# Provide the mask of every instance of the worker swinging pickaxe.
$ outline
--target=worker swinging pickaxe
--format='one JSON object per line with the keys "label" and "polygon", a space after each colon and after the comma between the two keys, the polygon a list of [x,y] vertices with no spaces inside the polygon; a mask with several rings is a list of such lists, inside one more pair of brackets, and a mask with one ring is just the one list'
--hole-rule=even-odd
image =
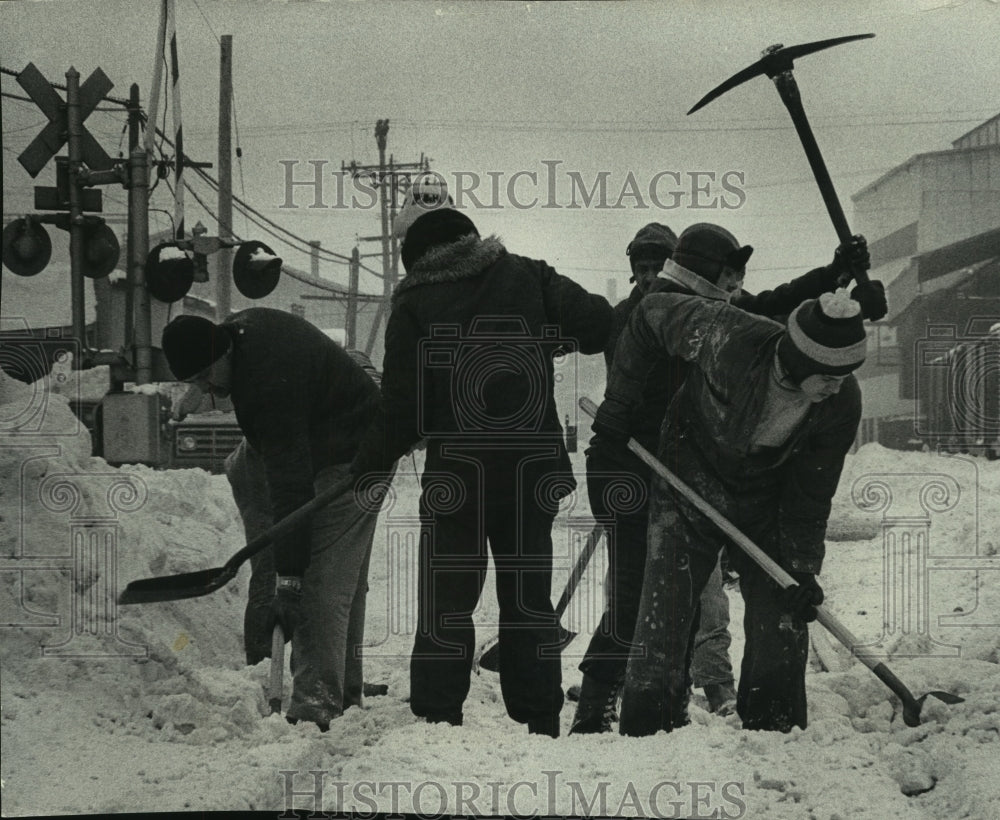
{"label": "worker swinging pickaxe", "polygon": [[[860,39],[871,38],[875,34],[863,34],[825,40],[789,47],[774,45],[765,49],[760,60],[725,81],[702,98],[687,114],[691,114],[731,89],[756,76],[765,75],[773,80],[783,101],[791,116],[839,239],[843,243],[850,243],[853,238],[819,148],[808,122],[792,71],[794,59],[833,46]],[[857,284],[850,295],[861,304],[865,319],[876,320],[884,317],[888,311],[882,282],[869,280],[866,270],[854,267],[853,274]]]}

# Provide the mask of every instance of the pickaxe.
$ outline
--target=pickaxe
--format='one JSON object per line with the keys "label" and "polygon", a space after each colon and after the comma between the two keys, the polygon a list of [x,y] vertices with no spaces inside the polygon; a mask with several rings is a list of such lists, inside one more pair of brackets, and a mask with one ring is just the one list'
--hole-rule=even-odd
{"label": "pickaxe", "polygon": [[[821,153],[806,116],[792,71],[794,59],[834,46],[861,39],[873,38],[875,34],[861,34],[830,39],[788,47],[778,44],[765,49],[760,60],[729,78],[706,95],[688,111],[689,115],[733,88],[757,76],[765,75],[773,80],[781,98],[791,116],[839,239],[843,243],[849,242],[853,237]],[[854,277],[860,286],[867,287],[869,279],[865,270],[854,270]]]}

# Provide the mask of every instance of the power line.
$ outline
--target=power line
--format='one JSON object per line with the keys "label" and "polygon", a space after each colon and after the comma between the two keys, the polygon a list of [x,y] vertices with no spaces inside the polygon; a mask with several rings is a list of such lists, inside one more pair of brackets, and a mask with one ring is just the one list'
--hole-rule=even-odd
{"label": "power line", "polygon": [[[332,283],[327,283],[291,266],[282,260],[281,270],[292,278],[311,286],[341,296],[346,300],[349,295],[348,291]],[[184,182],[185,188],[212,219],[218,224],[218,217],[200,197],[185,178]],[[384,296],[371,294],[358,293],[356,298],[363,299],[381,300]],[[233,232],[232,239],[237,242],[242,242],[246,240]],[[250,216],[249,219],[271,235],[275,235],[265,227],[260,225]],[[165,179],[168,189],[172,190],[169,180]]]}
{"label": "power line", "polygon": [[[130,107],[130,102],[126,99],[108,96],[105,96],[101,99],[126,107]],[[0,73],[6,74],[11,76],[18,77],[22,72],[10,69],[0,66]],[[54,83],[50,81],[49,84],[54,88],[65,91],[67,90],[65,85]],[[5,92],[4,96],[7,96]]]}

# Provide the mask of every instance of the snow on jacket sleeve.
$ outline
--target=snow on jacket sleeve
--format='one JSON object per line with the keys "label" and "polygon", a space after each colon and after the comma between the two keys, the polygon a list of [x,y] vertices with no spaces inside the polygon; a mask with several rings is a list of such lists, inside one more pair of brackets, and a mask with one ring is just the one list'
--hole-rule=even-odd
{"label": "snow on jacket sleeve", "polygon": [[608,378],[606,397],[632,407],[641,401],[644,384],[658,357],[664,354],[711,366],[717,361],[719,348],[730,338],[727,332],[743,321],[760,321],[724,302],[705,299],[694,295],[668,293],[653,293],[644,297],[633,311],[617,342],[611,373]]}
{"label": "snow on jacket sleeve", "polygon": [[[361,443],[351,469],[356,477],[372,472],[382,473],[391,470],[393,464],[421,439],[419,428],[421,394],[419,352],[421,332],[416,321],[403,302],[395,306],[390,314],[386,328],[380,403],[373,420]],[[428,406],[429,397],[425,394],[433,387],[430,379],[423,386],[424,407]]]}
{"label": "snow on jacket sleeve", "polygon": [[819,574],[825,554],[825,533],[834,495],[837,489],[845,458],[853,443],[861,417],[861,393],[856,380],[852,377],[844,381],[839,392],[824,401],[817,411],[822,413],[822,420],[782,467],[783,473],[779,520],[780,547],[783,565],[790,571]]}
{"label": "snow on jacket sleeve", "polygon": [[577,352],[589,355],[603,352],[614,325],[614,312],[610,304],[602,296],[591,294],[573,280],[559,274],[545,262],[539,262],[541,270],[544,306],[547,320],[558,325],[565,336],[575,340]]}

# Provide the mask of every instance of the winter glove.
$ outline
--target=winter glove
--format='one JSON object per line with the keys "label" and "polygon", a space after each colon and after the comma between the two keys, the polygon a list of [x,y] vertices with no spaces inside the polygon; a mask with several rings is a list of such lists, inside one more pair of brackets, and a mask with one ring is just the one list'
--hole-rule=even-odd
{"label": "winter glove", "polygon": [[627,404],[616,398],[606,397],[597,410],[592,425],[593,432],[608,442],[623,444],[630,438],[630,408]]}
{"label": "winter glove", "polygon": [[824,601],[824,593],[813,573],[791,573],[796,583],[779,591],[779,604],[781,609],[800,621],[808,623],[816,620],[817,616],[816,607]]}
{"label": "winter glove", "polygon": [[268,633],[272,632],[276,624],[280,624],[286,642],[290,641],[301,619],[302,579],[296,576],[278,576],[275,594],[271,602],[267,616],[266,627]]}
{"label": "winter glove", "polygon": [[888,308],[884,285],[878,279],[856,285],[851,291],[850,297],[861,305],[862,314],[864,318],[873,321],[883,318],[888,313]]}
{"label": "winter glove", "polygon": [[841,243],[836,250],[830,268],[838,273],[839,285],[844,285],[852,279],[858,270],[867,271],[871,265],[867,242],[863,235],[856,234],[849,241]]}

